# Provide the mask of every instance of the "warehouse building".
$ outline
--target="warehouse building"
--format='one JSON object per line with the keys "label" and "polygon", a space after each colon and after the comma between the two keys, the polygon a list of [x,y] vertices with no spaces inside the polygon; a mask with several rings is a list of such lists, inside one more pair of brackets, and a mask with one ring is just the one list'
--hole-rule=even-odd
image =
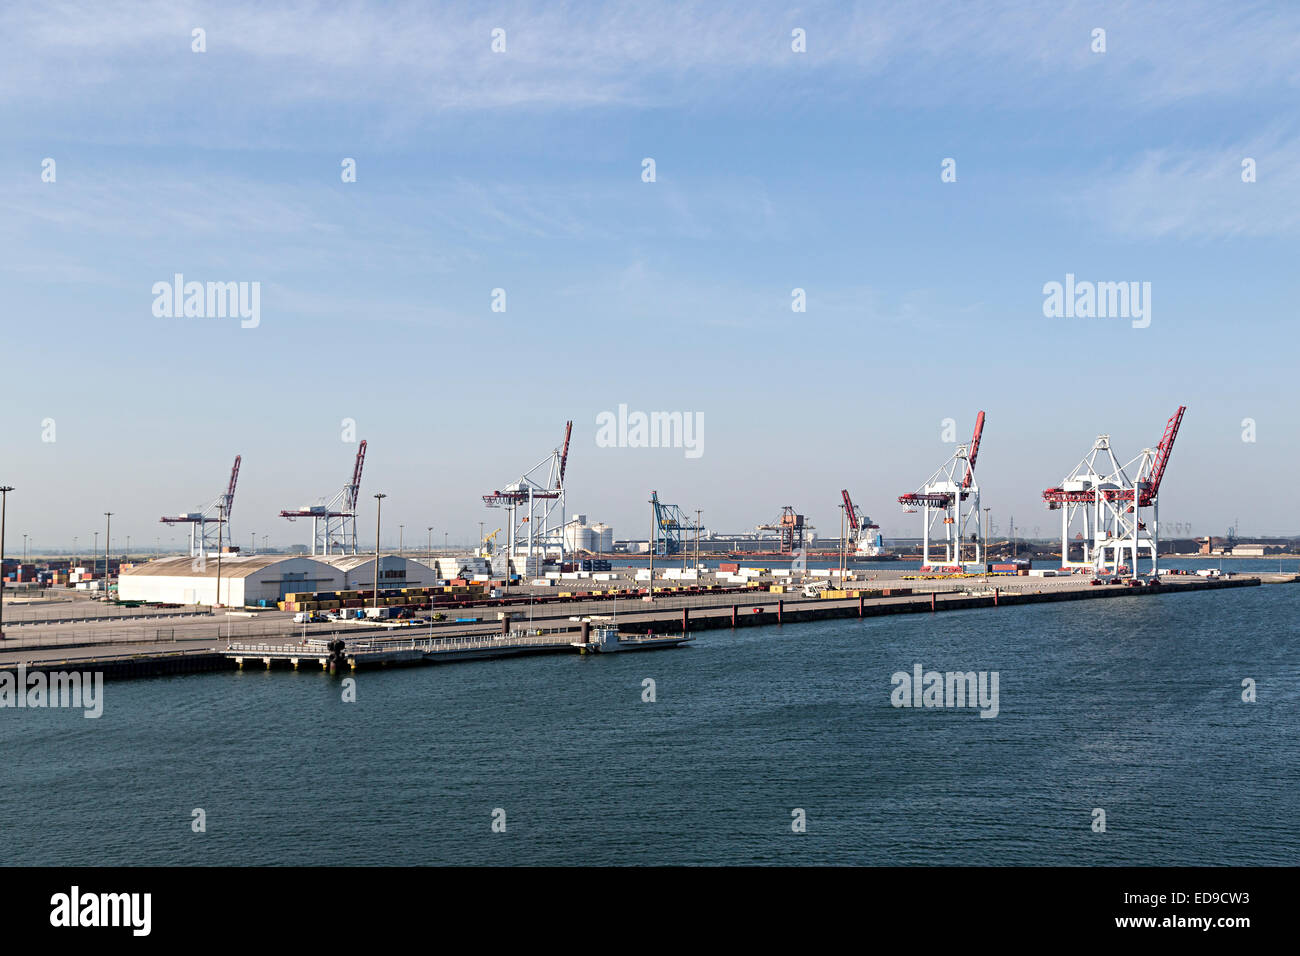
{"label": "warehouse building", "polygon": [[[438,581],[438,574],[428,563],[394,555],[383,555],[380,560],[380,575],[378,585],[380,589],[432,586]],[[362,555],[319,555],[315,560],[328,564],[343,575],[343,581],[337,588],[343,590],[366,590],[375,586],[375,557]],[[329,591],[334,588],[322,588]]]}
{"label": "warehouse building", "polygon": [[[288,593],[340,590],[345,588],[345,570],[315,558],[229,554],[222,556],[220,564],[220,604],[227,606],[273,606]],[[137,600],[174,604],[217,605],[218,563],[214,557],[201,563],[189,557],[175,557],[156,560],[121,571],[118,582],[119,600]]]}

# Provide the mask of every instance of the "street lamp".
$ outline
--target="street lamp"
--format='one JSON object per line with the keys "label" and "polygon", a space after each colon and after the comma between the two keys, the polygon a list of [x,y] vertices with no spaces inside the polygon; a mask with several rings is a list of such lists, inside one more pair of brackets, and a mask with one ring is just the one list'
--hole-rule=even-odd
{"label": "street lamp", "polygon": [[988,543],[988,531],[990,507],[987,506],[982,509],[985,511],[985,519],[983,527],[984,544],[983,551],[982,560],[984,580],[987,585],[989,564]]}
{"label": "street lamp", "polygon": [[111,517],[113,513],[107,511],[105,514],[107,523],[106,528],[105,563],[105,573],[103,583],[103,595],[105,600],[107,600],[108,592],[109,566],[109,560],[111,536]]}
{"label": "street lamp", "polygon": [[373,496],[377,501],[376,534],[374,584],[374,593],[373,602],[374,608],[378,609],[378,593],[380,558],[380,545],[382,500],[388,496],[383,493],[378,493]]}
{"label": "street lamp", "polygon": [[4,640],[3,625],[3,599],[4,577],[3,571],[4,561],[4,540],[5,514],[7,503],[7,493],[15,489],[11,486],[0,486],[0,640]]}

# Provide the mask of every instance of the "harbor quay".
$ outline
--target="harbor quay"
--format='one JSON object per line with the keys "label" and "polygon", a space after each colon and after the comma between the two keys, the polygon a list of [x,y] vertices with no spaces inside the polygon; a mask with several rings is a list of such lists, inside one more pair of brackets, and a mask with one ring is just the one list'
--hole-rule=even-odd
{"label": "harbor quay", "polygon": [[100,671],[109,679],[257,668],[313,668],[336,673],[358,669],[560,653],[601,653],[592,640],[597,631],[611,635],[605,650],[648,650],[688,645],[691,632],[889,615],[983,610],[996,613],[1035,603],[1161,596],[1258,586],[1269,581],[1295,581],[1298,575],[1165,576],[1139,587],[1073,575],[1046,578],[928,579],[901,571],[876,572],[817,592],[761,580],[741,590],[656,589],[653,595],[553,598],[522,590],[483,606],[462,610],[450,619],[366,620],[297,624],[284,612],[221,612],[145,622],[132,631],[119,619],[66,624],[59,608],[50,608],[50,624],[31,619],[20,629],[10,629],[0,647],[0,670],[52,671],[74,669]]}

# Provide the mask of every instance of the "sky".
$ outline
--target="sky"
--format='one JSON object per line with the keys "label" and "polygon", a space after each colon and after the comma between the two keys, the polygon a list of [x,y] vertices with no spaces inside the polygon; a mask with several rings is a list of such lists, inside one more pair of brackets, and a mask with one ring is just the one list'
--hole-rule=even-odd
{"label": "sky", "polygon": [[[750,530],[792,505],[828,536],[838,535],[841,487],[891,536],[918,536],[921,524],[896,503],[938,468],[986,410],[977,474],[994,532],[1051,535],[1058,524],[1040,500],[1106,432],[1124,462],[1154,444],[1177,406],[1188,408],[1161,494],[1161,523],[1195,535],[1300,533],[1295,504],[1268,488],[1276,475],[1297,473],[1294,307],[1300,292],[1300,6],[1287,3],[409,3],[120,3],[108,1],[0,7],[0,484],[9,484],[8,548],[25,533],[36,548],[84,546],[112,510],[114,542],[181,539],[157,518],[205,505],[224,489],[234,455],[243,459],[232,525],[237,542],[306,543],[309,526],[276,516],[341,489],[360,438],[369,442],[359,530],[373,542],[374,492],[384,491],[383,540],[467,542],[505,522],[480,499],[543,460],[575,422],[567,471],[568,511],[613,525],[618,538],[647,535],[651,490],[722,532]],[[1149,325],[1118,317],[1047,317],[1044,286],[1077,281],[1149,283]],[[258,319],[157,314],[155,284],[185,281],[258,283]],[[699,447],[612,447],[597,440],[601,414],[676,411],[703,423]]]}

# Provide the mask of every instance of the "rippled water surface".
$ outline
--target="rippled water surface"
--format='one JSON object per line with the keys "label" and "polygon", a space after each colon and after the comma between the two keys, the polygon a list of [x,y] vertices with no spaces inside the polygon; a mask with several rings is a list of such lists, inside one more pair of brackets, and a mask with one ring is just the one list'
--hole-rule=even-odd
{"label": "rippled water surface", "polygon": [[[1300,586],[1271,585],[1238,590],[706,632],[687,649],[586,658],[558,656],[360,672],[355,703],[342,703],[340,681],[317,672],[225,673],[109,683],[102,719],[85,720],[78,711],[0,709],[0,856],[5,864],[420,864],[769,864],[1294,864],[1300,861],[1300,644],[1295,635]],[[969,710],[891,707],[891,675],[920,663],[927,670],[998,671],[1000,714],[988,720]],[[1244,678],[1258,682],[1258,703],[1241,702]],[[206,811],[207,833],[191,832],[193,809]],[[807,833],[791,832],[793,809],[806,811]],[[1107,833],[1091,831],[1094,807],[1106,811]],[[506,833],[492,832],[493,809],[505,810]],[[642,702],[644,679],[654,679],[657,701]]]}

